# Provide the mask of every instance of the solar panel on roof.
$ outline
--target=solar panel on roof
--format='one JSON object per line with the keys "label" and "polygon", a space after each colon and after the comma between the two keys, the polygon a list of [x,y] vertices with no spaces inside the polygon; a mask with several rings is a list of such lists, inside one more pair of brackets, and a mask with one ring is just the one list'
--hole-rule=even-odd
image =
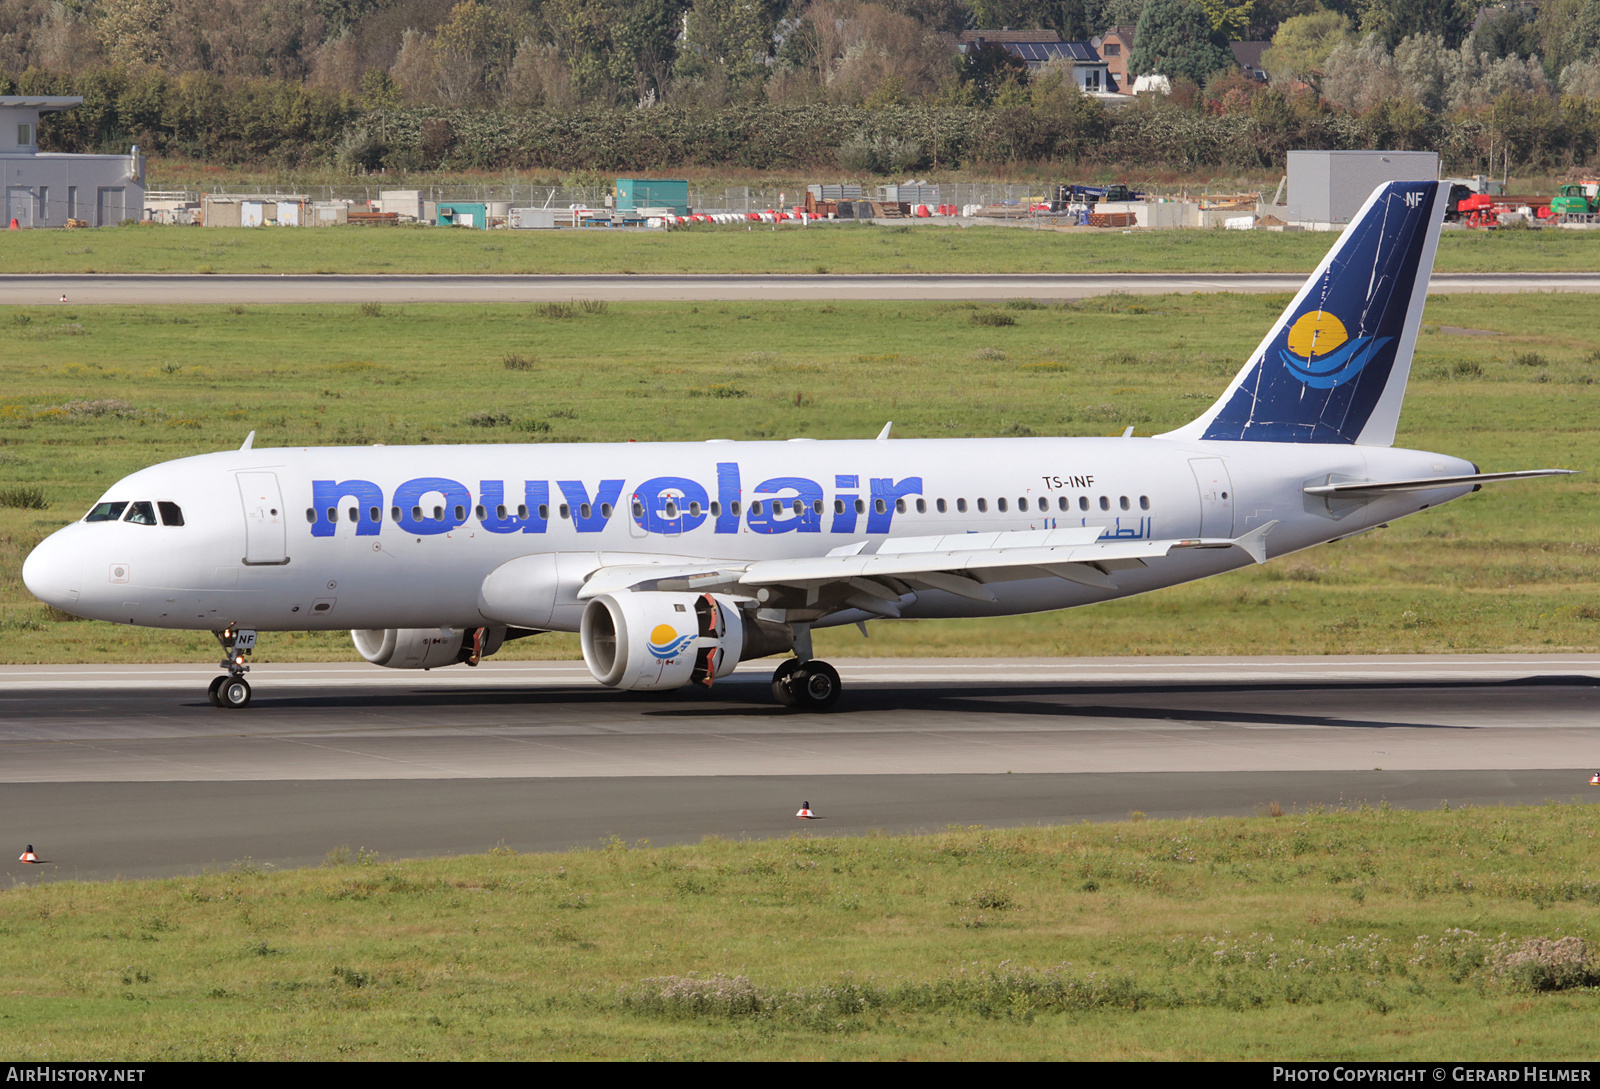
{"label": "solar panel on roof", "polygon": [[1075,61],[1098,62],[1100,58],[1090,45],[1083,42],[1059,42],[1051,43],[1025,42],[1023,43],[1007,43],[1006,48],[1022,60],[1032,62],[1045,62],[1057,57],[1066,57]]}

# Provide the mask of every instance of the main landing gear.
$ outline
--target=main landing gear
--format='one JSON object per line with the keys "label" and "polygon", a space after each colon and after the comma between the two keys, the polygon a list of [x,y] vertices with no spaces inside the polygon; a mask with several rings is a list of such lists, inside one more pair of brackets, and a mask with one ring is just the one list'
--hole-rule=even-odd
{"label": "main landing gear", "polygon": [[257,634],[254,630],[230,628],[213,633],[223,647],[225,654],[220,664],[228,673],[213,679],[208,688],[208,699],[212,705],[219,708],[240,709],[249,705],[252,694],[251,687],[243,676],[251,667],[245,662],[254,649]]}
{"label": "main landing gear", "polygon": [[774,673],[771,684],[773,696],[780,704],[806,711],[824,711],[830,709],[839,698],[841,687],[839,675],[831,665],[821,660],[792,658],[781,663]]}

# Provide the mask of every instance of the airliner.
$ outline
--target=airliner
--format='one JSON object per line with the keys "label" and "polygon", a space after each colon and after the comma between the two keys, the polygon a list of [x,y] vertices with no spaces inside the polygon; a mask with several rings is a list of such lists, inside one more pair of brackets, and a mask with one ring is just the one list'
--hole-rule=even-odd
{"label": "airliner", "polygon": [[1462,458],[1393,447],[1447,196],[1438,182],[1394,182],[1378,187],[1220,397],[1195,421],[1154,437],[902,440],[811,441],[295,448],[243,448],[157,464],[116,482],[81,520],[52,534],[26,558],[22,577],[37,598],[74,615],[131,625],[213,631],[225,654],[207,695],[219,709],[250,704],[249,661],[260,631],[348,629],[365,661],[400,670],[476,664],[511,640],[551,631],[579,632],[584,661],[598,683],[627,691],[715,685],[742,661],[783,654],[770,685],[779,704],[824,711],[841,696],[838,671],[812,654],[814,629],[883,619],[994,616],[1071,608],[1185,583],[1369,530],[1500,481],[1565,473],[1557,469],[1486,473]]}

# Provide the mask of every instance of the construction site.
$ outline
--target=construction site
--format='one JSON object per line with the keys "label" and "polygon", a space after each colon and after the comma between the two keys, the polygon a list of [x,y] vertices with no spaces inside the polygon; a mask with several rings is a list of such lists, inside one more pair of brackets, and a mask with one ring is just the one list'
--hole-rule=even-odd
{"label": "construction site", "polygon": [[[1272,192],[1057,182],[1042,186],[910,179],[901,183],[815,182],[789,190],[740,186],[697,188],[685,179],[618,177],[612,184],[581,187],[510,183],[405,189],[329,185],[296,191],[134,191],[142,206],[95,218],[94,226],[130,219],[172,226],[294,227],[430,225],[478,230],[569,229],[663,230],[693,226],[816,225],[844,222],[1007,226],[1060,231],[1203,229],[1290,231],[1340,231],[1376,186],[1388,181],[1441,180],[1450,183],[1446,226],[1470,229],[1551,227],[1582,230],[1600,227],[1600,180],[1572,180],[1550,194],[1516,193],[1508,176],[1439,177],[1439,157],[1431,151],[1289,151],[1286,171]],[[25,182],[13,207],[44,206],[46,189],[24,194]],[[10,227],[51,226],[48,218],[12,216]],[[91,223],[69,218],[61,226],[87,226]]]}

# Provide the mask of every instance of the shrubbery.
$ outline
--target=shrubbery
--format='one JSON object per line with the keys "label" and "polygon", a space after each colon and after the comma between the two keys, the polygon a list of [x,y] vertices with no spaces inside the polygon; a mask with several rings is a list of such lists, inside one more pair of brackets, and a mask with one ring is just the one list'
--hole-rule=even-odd
{"label": "shrubbery", "polygon": [[961,106],[731,105],[697,110],[666,106],[579,109],[565,112],[423,106],[360,110],[351,99],[289,81],[230,79],[195,73],[173,76],[95,70],[74,78],[29,70],[17,84],[22,93],[84,95],[81,108],[45,117],[39,136],[48,151],[121,152],[134,142],[147,152],[284,166],[336,164],[352,171],[458,169],[616,172],[670,166],[732,166],[760,170],[813,169],[900,174],[966,165],[1053,162],[1137,164],[1143,168],[1281,168],[1288,149],[1437,149],[1448,171],[1484,170],[1509,142],[1516,165],[1550,168],[1590,165],[1600,156],[1600,99],[1503,93],[1482,109],[1445,115],[1403,97],[1385,98],[1360,114],[1334,107],[1307,91],[1294,95],[1271,88],[1254,91],[1218,80],[1218,93],[1188,105],[1146,98],[1123,108],[1109,108],[1068,88],[993,107]]}

